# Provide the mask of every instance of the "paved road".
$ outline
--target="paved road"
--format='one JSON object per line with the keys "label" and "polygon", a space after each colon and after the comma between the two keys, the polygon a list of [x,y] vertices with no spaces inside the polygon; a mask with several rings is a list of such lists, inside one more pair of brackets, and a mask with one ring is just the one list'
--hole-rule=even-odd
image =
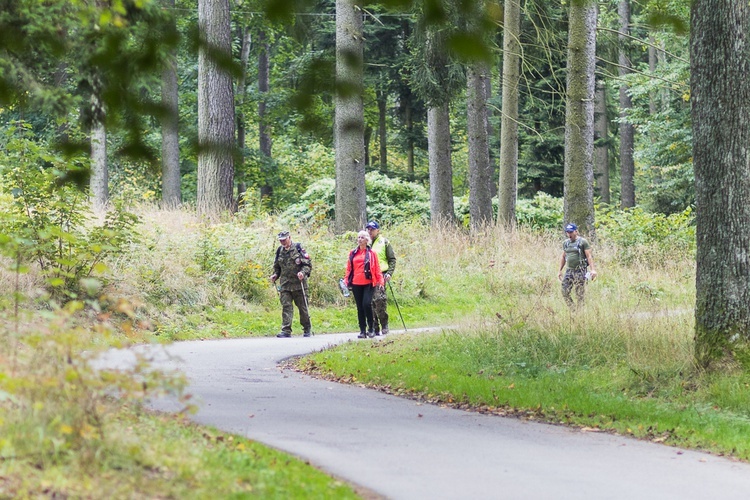
{"label": "paved road", "polygon": [[[360,486],[372,496],[399,499],[464,499],[468,498],[527,499],[667,499],[750,499],[750,465],[713,456],[626,438],[427,405],[362,388],[314,379],[276,366],[279,360],[354,339],[356,334],[335,334],[285,339],[267,338],[183,342],[152,351],[157,366],[178,367],[188,373],[191,392],[201,407],[193,420],[250,438],[301,457],[329,473]],[[128,351],[109,354],[107,364],[128,363]],[[175,402],[162,401],[154,404],[161,410],[176,410]]]}

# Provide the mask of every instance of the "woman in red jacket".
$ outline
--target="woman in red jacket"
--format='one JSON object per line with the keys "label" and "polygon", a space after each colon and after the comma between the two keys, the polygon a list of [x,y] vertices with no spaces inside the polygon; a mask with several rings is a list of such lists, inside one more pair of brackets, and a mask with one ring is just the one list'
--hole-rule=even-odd
{"label": "woman in red jacket", "polygon": [[350,252],[346,268],[345,283],[352,290],[357,307],[360,332],[358,338],[374,337],[374,323],[372,305],[371,305],[374,287],[384,287],[384,281],[377,255],[369,246],[371,242],[370,237],[367,231],[359,231],[357,238],[358,246]]}

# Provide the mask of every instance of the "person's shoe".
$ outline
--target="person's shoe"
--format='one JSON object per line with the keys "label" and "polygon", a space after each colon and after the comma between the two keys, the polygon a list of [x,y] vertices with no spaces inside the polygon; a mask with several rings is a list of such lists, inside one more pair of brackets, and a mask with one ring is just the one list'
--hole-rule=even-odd
{"label": "person's shoe", "polygon": [[380,330],[376,329],[374,332],[374,336],[379,336],[381,335]]}
{"label": "person's shoe", "polygon": [[291,333],[281,332],[275,337],[280,338],[289,338],[291,337]]}
{"label": "person's shoe", "polygon": [[312,334],[312,332],[308,331],[303,333],[303,337],[310,337]]}
{"label": "person's shoe", "polygon": [[358,336],[357,338],[363,339],[368,337],[367,336],[365,333],[365,332],[361,332]]}
{"label": "person's shoe", "polygon": [[389,332],[389,328],[387,327],[383,327],[382,330],[382,335],[387,335]]}
{"label": "person's shoe", "polygon": [[375,332],[373,330],[369,330],[367,334],[368,337],[373,338],[375,337]]}

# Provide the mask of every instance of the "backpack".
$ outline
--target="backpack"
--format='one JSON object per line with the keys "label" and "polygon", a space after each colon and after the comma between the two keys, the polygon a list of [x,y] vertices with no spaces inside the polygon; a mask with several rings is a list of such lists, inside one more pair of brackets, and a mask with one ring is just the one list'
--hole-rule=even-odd
{"label": "backpack", "polygon": [[[575,247],[578,252],[581,263],[580,267],[584,268],[588,268],[588,260],[586,254],[581,250],[580,245],[581,237],[577,238],[575,243]],[[566,252],[571,244],[569,239],[564,242],[563,248]]]}
{"label": "backpack", "polygon": [[[312,262],[310,257],[308,253],[302,248],[301,243],[298,242],[294,244],[300,256],[308,261],[308,265],[310,268],[310,272],[312,269]],[[278,246],[276,253],[275,260],[278,260],[282,246]]]}

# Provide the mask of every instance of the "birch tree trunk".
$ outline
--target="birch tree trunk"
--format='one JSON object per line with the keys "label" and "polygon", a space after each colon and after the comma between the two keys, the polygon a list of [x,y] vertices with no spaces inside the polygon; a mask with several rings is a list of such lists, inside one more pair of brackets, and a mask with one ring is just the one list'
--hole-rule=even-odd
{"label": "birch tree trunk", "polygon": [[336,170],[335,217],[335,229],[337,233],[361,230],[366,219],[365,164],[364,139],[363,82],[363,26],[361,5],[358,0],[336,0],[336,84],[334,138]]}
{"label": "birch tree trunk", "polygon": [[500,172],[498,188],[498,221],[503,223],[507,227],[515,226],[516,219],[516,210],[518,175],[518,86],[520,75],[520,5],[519,0],[505,0],[504,7],[503,50],[501,139],[500,152]]}
{"label": "birch tree trunk", "polygon": [[565,223],[574,222],[579,226],[581,233],[594,239],[593,172],[593,152],[594,134],[593,130],[594,108],[595,48],[596,39],[597,7],[594,1],[578,0],[571,3],[569,14],[569,24],[566,105],[564,183],[564,209]]}
{"label": "birch tree trunk", "polygon": [[90,183],[90,195],[94,213],[102,213],[107,209],[109,198],[108,181],[109,181],[107,157],[107,134],[105,124],[105,114],[104,105],[99,96],[101,85],[96,84],[96,78],[91,98],[92,114],[92,123],[90,133],[91,172]]}
{"label": "birch tree trunk", "polygon": [[229,0],[198,0],[198,21],[199,29],[204,41],[199,52],[198,75],[198,133],[199,147],[197,177],[197,208],[199,215],[216,219],[223,211],[231,211],[234,207],[233,192],[234,170],[233,153],[235,141],[235,116],[233,83],[232,78],[228,71],[220,66],[213,54],[217,53],[227,58],[231,57],[231,34]]}
{"label": "birch tree trunk", "polygon": [[[635,206],[634,165],[634,126],[628,122],[628,113],[632,106],[628,85],[622,81],[619,89],[620,119],[619,131],[620,137],[621,199],[621,208],[631,208]],[[627,51],[628,39],[630,32],[630,5],[629,0],[620,0],[618,7],[618,14],[620,19],[619,42],[618,72],[621,80],[631,72],[631,63]]]}
{"label": "birch tree trunk", "polygon": [[493,218],[490,190],[491,179],[489,157],[488,132],[487,87],[486,82],[489,77],[489,69],[485,63],[474,63],[467,70],[467,123],[469,174],[469,193],[470,225],[472,229],[478,229],[491,223]]}
{"label": "birch tree trunk", "polygon": [[750,339],[750,217],[750,79],[750,4],[745,0],[694,0],[692,4],[690,40],[692,122],[696,199],[696,225],[697,247],[695,331],[697,361],[706,368],[732,355],[735,344],[746,345]]}
{"label": "birch tree trunk", "polygon": [[[169,209],[173,209],[179,206],[182,200],[181,193],[181,185],[179,147],[179,131],[178,84],[176,66],[176,54],[173,50],[169,55],[167,63],[162,73],[162,104],[167,111],[161,122],[162,148],[162,207]],[[174,8],[175,0],[164,0],[166,8]]]}
{"label": "birch tree trunk", "polygon": [[438,107],[432,106],[427,109],[428,145],[430,188],[430,205],[431,221],[433,225],[450,224],[454,223],[455,219],[453,196],[451,150],[449,105],[446,103]]}

